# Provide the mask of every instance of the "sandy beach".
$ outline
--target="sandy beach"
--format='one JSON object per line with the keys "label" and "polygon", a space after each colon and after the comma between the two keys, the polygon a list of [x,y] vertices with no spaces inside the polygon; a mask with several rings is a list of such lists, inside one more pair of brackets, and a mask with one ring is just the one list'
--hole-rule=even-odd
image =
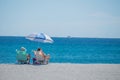
{"label": "sandy beach", "polygon": [[120,80],[120,64],[68,64],[60,63],[62,64],[56,63],[51,63],[47,65],[25,65],[9,64],[0,64],[0,80]]}

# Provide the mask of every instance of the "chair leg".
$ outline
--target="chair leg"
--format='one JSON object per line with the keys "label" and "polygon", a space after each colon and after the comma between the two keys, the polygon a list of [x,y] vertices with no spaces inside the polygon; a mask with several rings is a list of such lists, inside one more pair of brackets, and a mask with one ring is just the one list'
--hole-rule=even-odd
{"label": "chair leg", "polygon": [[36,62],[36,58],[32,58],[34,59],[32,60],[34,65]]}

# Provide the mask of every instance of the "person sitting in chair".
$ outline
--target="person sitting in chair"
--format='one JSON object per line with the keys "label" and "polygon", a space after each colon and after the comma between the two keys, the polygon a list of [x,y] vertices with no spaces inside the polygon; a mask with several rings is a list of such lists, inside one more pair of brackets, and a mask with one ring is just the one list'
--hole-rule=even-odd
{"label": "person sitting in chair", "polygon": [[48,64],[48,62],[50,58],[50,56],[45,54],[40,47],[39,49],[38,47],[37,51],[34,51],[35,58],[33,58],[33,63],[34,65],[36,61],[36,64]]}
{"label": "person sitting in chair", "polygon": [[23,47],[21,47],[20,50],[16,50],[17,54],[16,58],[17,58],[18,63],[26,64],[30,64],[30,54],[27,53],[25,48]]}

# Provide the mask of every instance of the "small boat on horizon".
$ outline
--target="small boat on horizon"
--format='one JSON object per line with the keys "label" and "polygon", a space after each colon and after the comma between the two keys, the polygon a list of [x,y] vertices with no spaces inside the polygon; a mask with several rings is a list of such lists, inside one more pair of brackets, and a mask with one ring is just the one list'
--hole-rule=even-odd
{"label": "small boat on horizon", "polygon": [[71,36],[67,36],[67,38],[71,38]]}

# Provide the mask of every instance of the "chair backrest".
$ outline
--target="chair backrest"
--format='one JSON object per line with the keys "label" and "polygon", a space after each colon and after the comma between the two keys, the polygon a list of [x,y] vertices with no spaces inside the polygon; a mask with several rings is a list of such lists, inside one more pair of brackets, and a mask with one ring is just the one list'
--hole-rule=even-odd
{"label": "chair backrest", "polygon": [[27,60],[27,55],[26,51],[17,51],[17,57],[16,55],[17,60]]}
{"label": "chair backrest", "polygon": [[42,56],[37,52],[36,53],[36,60],[44,60],[44,57]]}

